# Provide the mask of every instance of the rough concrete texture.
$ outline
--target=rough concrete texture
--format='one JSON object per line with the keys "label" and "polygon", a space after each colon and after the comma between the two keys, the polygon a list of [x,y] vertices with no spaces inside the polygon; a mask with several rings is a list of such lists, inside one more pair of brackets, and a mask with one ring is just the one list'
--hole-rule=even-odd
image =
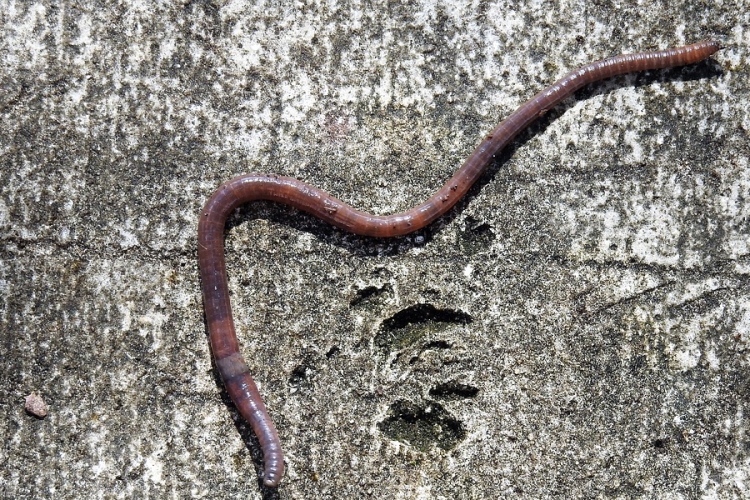
{"label": "rough concrete texture", "polygon": [[[747,1],[701,2],[335,2],[192,1],[188,2],[2,1],[0,48],[0,364],[0,495],[4,498],[284,498],[293,499],[636,498],[748,498],[750,494],[750,85],[750,5]],[[261,487],[258,443],[236,414],[213,371],[202,310],[196,256],[196,224],[201,205],[220,182],[246,171],[272,172],[300,178],[370,212],[389,213],[408,208],[436,190],[502,116],[573,67],[611,54],[672,46],[715,37],[727,46],[710,61],[686,68],[621,77],[584,89],[517,139],[458,208],[419,234],[389,241],[354,237],[286,207],[260,202],[237,211],[227,227],[227,253],[233,304],[243,350],[281,434],[288,472],[277,491]],[[49,414],[42,420],[24,411],[25,398],[34,392],[45,400]]]}

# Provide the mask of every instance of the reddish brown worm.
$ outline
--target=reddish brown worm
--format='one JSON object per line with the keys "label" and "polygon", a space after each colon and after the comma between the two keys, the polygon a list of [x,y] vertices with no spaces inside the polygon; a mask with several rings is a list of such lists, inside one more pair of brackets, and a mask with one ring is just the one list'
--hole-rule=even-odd
{"label": "reddish brown worm", "polygon": [[501,149],[537,118],[585,85],[620,74],[694,64],[720,50],[719,42],[705,41],[696,44],[659,51],[621,55],[588,64],[569,73],[525,103],[487,135],[449,181],[425,202],[404,212],[386,216],[373,215],[356,209],[320,190],[295,179],[269,174],[254,173],[237,177],[221,185],[205,204],[198,227],[198,252],[206,320],[215,364],[230,397],[245,420],[249,422],[260,443],[264,459],[264,485],[271,487],[278,486],[284,471],[283,455],[278,435],[248,368],[241,355],[232,317],[224,255],[224,230],[227,217],[239,206],[255,200],[269,200],[288,205],[309,213],[341,229],[361,235],[376,237],[392,237],[405,235],[424,227],[445,214],[471,187]]}

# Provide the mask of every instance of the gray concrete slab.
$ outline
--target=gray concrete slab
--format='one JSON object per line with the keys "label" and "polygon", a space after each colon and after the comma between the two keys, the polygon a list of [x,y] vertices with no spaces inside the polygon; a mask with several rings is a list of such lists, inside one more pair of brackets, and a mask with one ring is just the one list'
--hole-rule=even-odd
{"label": "gray concrete slab", "polygon": [[[391,2],[29,2],[0,1],[0,404],[0,495],[4,498],[461,498],[747,498],[750,494],[749,396],[750,326],[749,6],[746,1],[643,3]],[[279,430],[287,458],[287,474],[277,492],[261,488],[258,443],[237,417],[213,371],[202,310],[196,256],[196,226],[201,204],[224,179],[250,171],[279,173],[307,181],[362,209],[382,214],[407,209],[436,190],[499,119],[571,68],[612,54],[668,47],[715,37],[727,46],[710,61],[693,67],[620,77],[585,89],[523,133],[457,209],[419,234],[389,241],[354,237],[285,207],[261,203],[242,208],[228,223],[227,254],[234,310],[243,351]],[[42,419],[23,410],[30,394],[41,395],[49,413]]]}

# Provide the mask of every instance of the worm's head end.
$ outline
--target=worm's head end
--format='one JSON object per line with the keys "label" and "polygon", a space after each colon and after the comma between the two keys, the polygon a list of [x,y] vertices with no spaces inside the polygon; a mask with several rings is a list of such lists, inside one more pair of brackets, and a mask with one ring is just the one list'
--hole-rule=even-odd
{"label": "worm's head end", "polygon": [[263,484],[267,487],[275,488],[279,486],[281,479],[281,475],[275,471],[271,471],[263,475]]}

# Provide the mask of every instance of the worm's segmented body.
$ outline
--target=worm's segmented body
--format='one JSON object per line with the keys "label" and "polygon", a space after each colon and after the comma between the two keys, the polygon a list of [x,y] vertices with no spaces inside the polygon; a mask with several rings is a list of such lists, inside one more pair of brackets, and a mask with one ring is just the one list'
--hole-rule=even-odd
{"label": "worm's segmented body", "polygon": [[271,487],[278,486],[284,471],[283,455],[278,435],[247,366],[241,356],[232,318],[224,255],[224,228],[227,217],[238,206],[257,200],[268,200],[296,207],[348,232],[375,237],[392,237],[405,235],[424,227],[445,214],[472,186],[491,162],[493,157],[537,118],[585,85],[620,74],[692,64],[705,59],[720,49],[719,42],[705,41],[699,43],[660,51],[621,55],[588,64],[571,72],[529,100],[489,133],[448,182],[425,202],[405,212],[386,216],[379,216],[360,211],[320,190],[295,179],[269,174],[246,174],[223,183],[206,203],[200,218],[198,233],[198,251],[205,311],[211,346],[216,365],[229,395],[241,414],[250,424],[259,440],[264,457],[264,484]]}

